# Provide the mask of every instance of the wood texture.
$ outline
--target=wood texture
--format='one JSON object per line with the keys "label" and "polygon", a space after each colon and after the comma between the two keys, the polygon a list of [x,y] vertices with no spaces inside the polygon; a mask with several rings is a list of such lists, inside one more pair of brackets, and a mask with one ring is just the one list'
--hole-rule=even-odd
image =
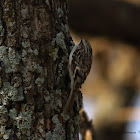
{"label": "wood texture", "polygon": [[77,99],[75,102],[75,107],[73,116],[67,116],[62,113],[70,91],[70,80],[68,75],[67,60],[69,55],[70,49],[74,44],[70,36],[67,20],[67,5],[66,1],[52,0],[2,0],[0,3],[0,139],[21,140],[66,140],[64,139],[70,140],[74,139],[77,140],[79,136],[79,112],[81,105],[81,94],[77,94]]}

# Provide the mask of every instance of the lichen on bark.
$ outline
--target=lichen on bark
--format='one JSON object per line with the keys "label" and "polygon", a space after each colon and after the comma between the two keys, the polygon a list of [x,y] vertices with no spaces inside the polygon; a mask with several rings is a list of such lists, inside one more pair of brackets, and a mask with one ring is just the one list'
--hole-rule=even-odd
{"label": "lichen on bark", "polygon": [[67,100],[70,90],[70,79],[68,75],[68,59],[70,51],[74,44],[69,33],[69,30],[67,20],[67,1],[33,0],[2,0],[0,3],[0,139],[20,140],[29,139],[29,140],[48,139],[52,140],[59,139],[57,140],[68,139],[78,139],[79,128],[78,114],[81,104],[81,94],[77,95],[76,105],[73,116],[63,115],[63,109]]}

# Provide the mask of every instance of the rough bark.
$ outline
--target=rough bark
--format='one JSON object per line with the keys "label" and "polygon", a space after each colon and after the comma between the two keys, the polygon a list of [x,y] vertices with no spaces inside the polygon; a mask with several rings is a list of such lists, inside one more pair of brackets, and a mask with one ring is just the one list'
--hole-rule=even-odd
{"label": "rough bark", "polygon": [[44,140],[42,139],[51,140],[61,140],[65,139],[69,140],[73,139],[77,140],[79,135],[79,112],[81,105],[81,93],[78,94],[75,102],[73,116],[70,116],[63,114],[63,109],[70,91],[70,81],[68,73],[68,59],[69,53],[74,44],[70,36],[67,20],[67,4],[66,0],[1,0],[0,3],[0,139],[21,140]]}

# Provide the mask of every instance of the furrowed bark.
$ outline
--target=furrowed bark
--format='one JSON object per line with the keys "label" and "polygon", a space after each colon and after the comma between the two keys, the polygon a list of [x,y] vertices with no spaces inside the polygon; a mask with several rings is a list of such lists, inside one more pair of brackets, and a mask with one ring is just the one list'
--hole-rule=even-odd
{"label": "furrowed bark", "polygon": [[21,140],[39,140],[61,140],[65,139],[69,140],[73,139],[77,140],[79,136],[79,111],[81,107],[81,93],[78,91],[75,103],[73,116],[64,115],[62,112],[69,95],[70,89],[70,80],[68,72],[68,59],[70,51],[74,44],[69,33],[69,29],[67,21],[67,1],[51,0],[2,0],[0,3],[0,139]]}

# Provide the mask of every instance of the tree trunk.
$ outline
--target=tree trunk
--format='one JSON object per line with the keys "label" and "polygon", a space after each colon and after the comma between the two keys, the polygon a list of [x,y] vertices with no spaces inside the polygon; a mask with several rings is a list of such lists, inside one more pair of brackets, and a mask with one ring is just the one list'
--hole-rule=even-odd
{"label": "tree trunk", "polygon": [[62,140],[66,139],[69,140],[73,139],[77,140],[79,136],[79,112],[81,105],[81,93],[78,91],[73,110],[73,115],[71,116],[62,113],[70,92],[70,80],[68,70],[68,59],[70,51],[73,46],[74,45],[69,33],[69,29],[67,21],[67,1],[65,0],[14,0],[0,0],[0,138],[3,140],[7,139],[14,140],[53,140]]}

